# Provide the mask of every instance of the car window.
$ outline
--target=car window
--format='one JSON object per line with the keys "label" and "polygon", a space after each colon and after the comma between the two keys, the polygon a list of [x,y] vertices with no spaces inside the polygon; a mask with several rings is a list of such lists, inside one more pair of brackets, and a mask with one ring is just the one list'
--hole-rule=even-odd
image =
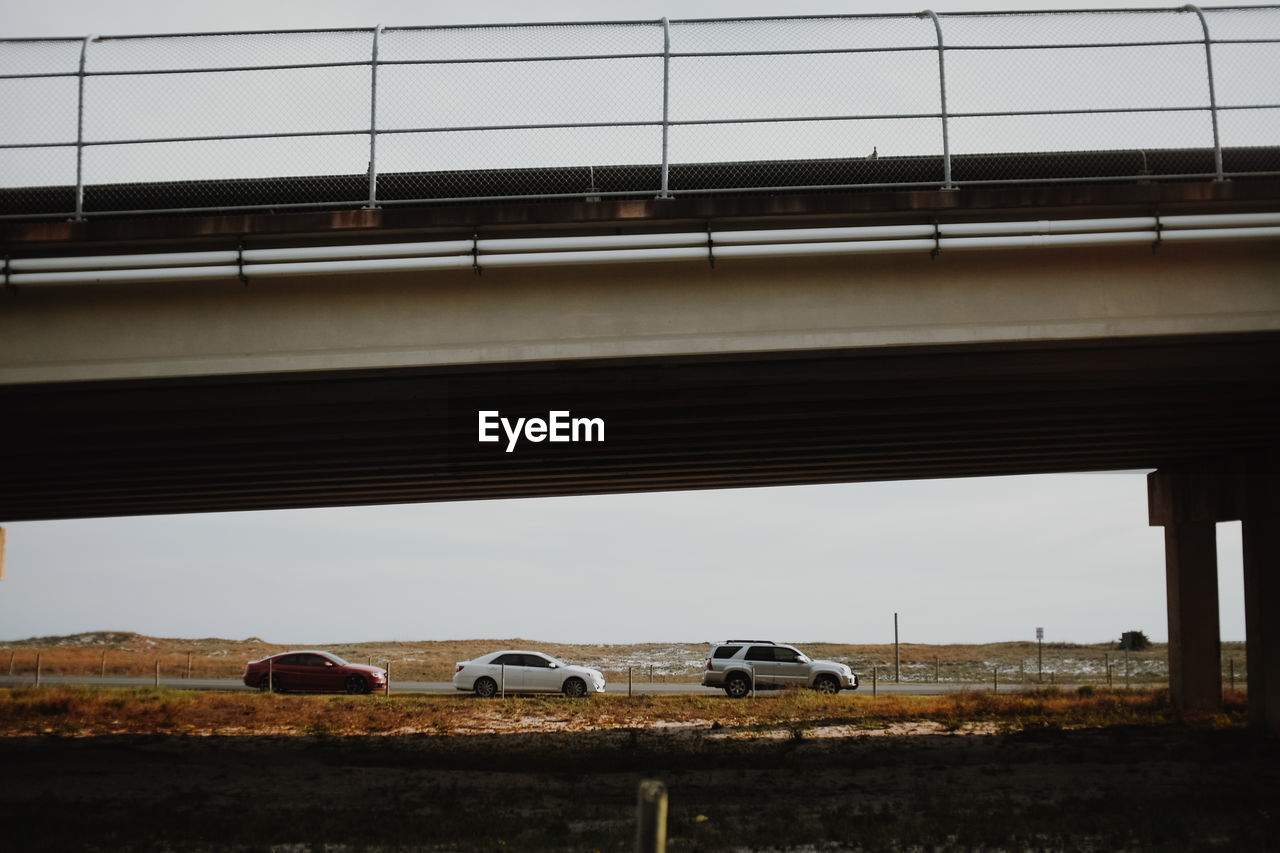
{"label": "car window", "polygon": [[515,653],[507,653],[500,656],[491,662],[495,665],[516,666],[524,665],[524,655]]}
{"label": "car window", "polygon": [[548,659],[539,655],[527,654],[523,656],[524,658],[524,666],[549,668],[550,662]]}
{"label": "car window", "polygon": [[302,665],[304,665],[316,667],[323,666],[326,659],[319,655],[308,654],[306,655],[300,655]]}
{"label": "car window", "polygon": [[745,659],[751,661],[774,661],[774,646],[752,646],[747,651]]}
{"label": "car window", "polygon": [[291,654],[275,660],[275,665],[299,665],[300,661],[301,655]]}
{"label": "car window", "polygon": [[775,647],[775,660],[779,662],[793,663],[800,662],[801,658],[797,650],[785,647]]}
{"label": "car window", "polygon": [[735,645],[727,645],[716,648],[713,652],[712,658],[720,659],[733,657],[741,648],[741,646]]}

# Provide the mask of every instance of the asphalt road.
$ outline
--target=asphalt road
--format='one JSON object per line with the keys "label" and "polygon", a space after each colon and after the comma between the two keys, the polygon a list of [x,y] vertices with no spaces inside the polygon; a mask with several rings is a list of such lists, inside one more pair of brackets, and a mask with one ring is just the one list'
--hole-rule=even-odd
{"label": "asphalt road", "polygon": [[[938,695],[969,690],[984,690],[990,688],[991,684],[963,683],[904,683],[898,684],[879,682],[874,690],[878,694]],[[121,687],[136,687],[155,686],[155,677],[115,677],[42,675],[41,685],[71,685]],[[724,691],[688,683],[652,683],[636,681],[631,685],[634,694],[722,695]],[[160,686],[177,689],[251,691],[238,679],[190,679],[161,677],[158,682]],[[457,694],[451,682],[392,681],[391,688],[393,693],[400,692],[438,694]],[[0,687],[32,686],[36,679],[30,674],[8,676],[0,674]],[[606,684],[606,694],[625,694],[629,691],[627,683],[614,681]],[[865,681],[856,692],[860,695],[872,695],[872,685]],[[1023,686],[1012,684],[1000,684],[1001,691],[1015,692]],[[1059,685],[1067,689],[1073,685]]]}

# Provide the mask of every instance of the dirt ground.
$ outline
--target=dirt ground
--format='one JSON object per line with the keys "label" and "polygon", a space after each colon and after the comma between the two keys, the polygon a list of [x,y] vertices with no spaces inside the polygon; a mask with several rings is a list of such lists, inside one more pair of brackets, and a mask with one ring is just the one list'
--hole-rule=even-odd
{"label": "dirt ground", "polygon": [[1237,728],[1135,727],[1071,730],[1048,727],[1004,735],[979,729],[945,732],[924,723],[870,730],[833,726],[804,729],[719,727],[694,723],[639,730],[452,735],[313,737],[155,735],[0,737],[0,822],[4,849],[13,851],[224,850],[319,851],[632,850],[636,788],[642,778],[659,778],[670,788],[669,850],[1156,851],[1173,850],[1280,851],[1280,743]]}

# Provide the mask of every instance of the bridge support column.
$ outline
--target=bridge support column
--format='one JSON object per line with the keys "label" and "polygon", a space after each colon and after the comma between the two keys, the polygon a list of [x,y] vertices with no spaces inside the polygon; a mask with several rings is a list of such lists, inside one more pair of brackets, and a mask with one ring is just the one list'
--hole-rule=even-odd
{"label": "bridge support column", "polygon": [[1170,691],[1173,704],[1177,711],[1215,712],[1222,708],[1222,691],[1215,523],[1232,517],[1234,498],[1223,465],[1208,463],[1161,469],[1147,476],[1150,524],[1164,527],[1168,618]]}
{"label": "bridge support column", "polygon": [[1280,735],[1280,493],[1280,450],[1272,449],[1226,461],[1207,461],[1158,470],[1147,476],[1150,524],[1165,527],[1166,573],[1168,588],[1170,685],[1172,701],[1178,710],[1211,711],[1221,708],[1221,671],[1217,584],[1215,523],[1240,519],[1242,526],[1249,717],[1251,726]]}
{"label": "bridge support column", "polygon": [[1220,630],[1215,528],[1213,522],[1189,522],[1165,525],[1166,574],[1169,642],[1168,646],[1170,689],[1175,708],[1186,711],[1214,712],[1221,710],[1222,690],[1220,643]]}
{"label": "bridge support column", "polygon": [[1239,498],[1242,512],[1242,527],[1246,628],[1247,680],[1250,725],[1280,735],[1280,497],[1276,494],[1280,479],[1280,452],[1272,451],[1243,472],[1240,478]]}

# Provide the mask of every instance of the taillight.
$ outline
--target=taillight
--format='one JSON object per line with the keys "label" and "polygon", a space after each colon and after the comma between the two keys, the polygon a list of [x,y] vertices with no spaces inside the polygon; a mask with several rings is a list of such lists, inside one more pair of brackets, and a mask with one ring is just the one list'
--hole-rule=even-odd
{"label": "taillight", "polygon": [[710,657],[707,661],[706,667],[707,671],[712,669],[712,660]]}
{"label": "taillight", "polygon": [[464,665],[460,663],[456,665],[455,674],[462,671],[464,667]]}

